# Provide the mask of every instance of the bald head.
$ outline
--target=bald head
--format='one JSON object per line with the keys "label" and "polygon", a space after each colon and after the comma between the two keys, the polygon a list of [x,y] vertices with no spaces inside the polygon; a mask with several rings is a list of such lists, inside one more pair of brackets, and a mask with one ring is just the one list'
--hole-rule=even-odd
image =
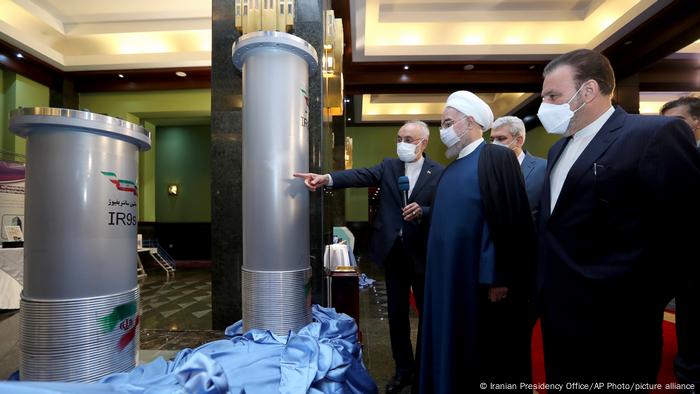
{"label": "bald head", "polygon": [[429,130],[427,124],[421,121],[415,120],[408,121],[401,127],[397,133],[397,144],[404,143],[415,145],[415,158],[408,161],[411,162],[415,161],[421,158],[426,147],[427,148],[429,136]]}

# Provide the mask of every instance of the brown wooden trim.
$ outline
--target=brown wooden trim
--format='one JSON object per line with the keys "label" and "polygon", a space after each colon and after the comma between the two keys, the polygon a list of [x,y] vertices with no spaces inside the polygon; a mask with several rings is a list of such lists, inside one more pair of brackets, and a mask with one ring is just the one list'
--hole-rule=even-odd
{"label": "brown wooden trim", "polygon": [[[480,92],[540,92],[542,79],[541,73],[546,61],[538,60],[482,61],[464,62],[447,61],[409,62],[410,70],[404,71],[402,62],[353,62],[350,11],[350,3],[345,0],[332,0],[331,4],[336,16],[342,18],[345,36],[344,67],[345,90],[347,94],[394,93],[444,93],[463,88]],[[700,7],[697,0],[678,0],[672,2],[647,20],[631,30],[606,47],[602,52],[610,59],[619,80],[634,74],[697,40],[700,35]],[[466,71],[462,68],[468,63],[476,67],[470,71]],[[641,79],[642,86],[659,87]],[[533,58],[542,59],[539,55],[533,53]],[[670,83],[664,86],[680,87]]]}
{"label": "brown wooden trim", "polygon": [[617,79],[623,79],[674,53],[696,41],[700,35],[700,6],[697,0],[676,0],[644,22],[602,52],[610,59],[615,70]]}
{"label": "brown wooden trim", "polygon": [[[14,72],[52,89],[60,90],[62,86],[63,73],[58,69],[41,60],[10,44],[0,40],[0,66],[5,69]],[[21,53],[24,57],[20,59],[16,57],[16,53]]]}
{"label": "brown wooden trim", "polygon": [[646,68],[639,73],[639,83],[640,91],[696,91],[700,90],[700,62],[696,59],[663,59]]}
{"label": "brown wooden trim", "polygon": [[[64,73],[76,81],[75,90],[79,92],[124,91],[164,90],[183,89],[206,89],[211,87],[211,67],[190,67],[186,68],[174,68],[123,70],[72,72]],[[181,77],[174,75],[178,70],[186,73],[187,77]],[[120,79],[119,74],[125,75]]]}
{"label": "brown wooden trim", "polygon": [[[64,81],[73,81],[74,93],[89,92],[120,91],[172,90],[177,89],[207,89],[211,87],[211,67],[193,67],[150,69],[132,69],[96,71],[64,72],[6,42],[0,40],[0,67],[24,76],[48,87],[52,90],[62,92],[64,88]],[[183,71],[187,73],[187,77],[179,77],[175,75],[175,71]],[[16,53],[22,53],[23,59],[16,58]],[[119,78],[117,74],[123,74],[125,78]]]}

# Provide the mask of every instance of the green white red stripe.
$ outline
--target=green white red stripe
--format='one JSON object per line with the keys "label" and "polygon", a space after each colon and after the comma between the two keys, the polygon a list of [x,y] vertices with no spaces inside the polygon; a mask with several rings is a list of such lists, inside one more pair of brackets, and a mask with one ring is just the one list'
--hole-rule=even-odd
{"label": "green white red stripe", "polygon": [[101,171],[102,174],[109,178],[110,182],[114,184],[118,190],[132,193],[136,196],[138,196],[137,185],[132,181],[124,179],[119,179],[116,173],[113,172]]}

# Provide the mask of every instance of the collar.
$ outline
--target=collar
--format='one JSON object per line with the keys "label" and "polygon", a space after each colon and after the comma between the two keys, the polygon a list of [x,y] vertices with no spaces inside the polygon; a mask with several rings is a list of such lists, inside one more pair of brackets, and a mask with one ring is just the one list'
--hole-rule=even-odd
{"label": "collar", "polygon": [[519,163],[521,166],[525,157],[525,154],[523,150],[521,150],[521,151],[517,158],[519,162]]}
{"label": "collar", "polygon": [[594,136],[603,126],[612,115],[614,112],[614,108],[611,106],[610,108],[595,120],[585,127],[581,129],[577,132],[573,134],[572,139],[574,141],[583,139]]}
{"label": "collar", "polygon": [[405,166],[407,170],[411,168],[420,167],[422,167],[423,163],[424,163],[425,159],[423,155],[421,155],[421,157],[417,160],[413,162],[405,162]]}
{"label": "collar", "polygon": [[484,142],[484,141],[483,137],[474,141],[463,148],[459,153],[457,160],[462,158],[468,155],[474,151],[480,144]]}

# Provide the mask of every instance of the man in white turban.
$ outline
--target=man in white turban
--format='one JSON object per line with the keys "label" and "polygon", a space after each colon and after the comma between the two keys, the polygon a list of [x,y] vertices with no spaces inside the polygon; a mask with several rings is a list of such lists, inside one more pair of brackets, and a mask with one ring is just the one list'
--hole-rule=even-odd
{"label": "man in white turban", "polygon": [[535,232],[522,173],[516,157],[509,148],[485,143],[482,135],[493,123],[493,113],[487,104],[471,92],[459,91],[449,96],[441,120],[441,139],[447,147],[447,156],[458,158],[443,171],[434,199],[429,234],[424,305],[420,335],[421,347],[419,388],[421,393],[481,392],[505,389],[527,392],[520,384],[531,382],[530,354],[531,316],[528,303],[534,283]]}

